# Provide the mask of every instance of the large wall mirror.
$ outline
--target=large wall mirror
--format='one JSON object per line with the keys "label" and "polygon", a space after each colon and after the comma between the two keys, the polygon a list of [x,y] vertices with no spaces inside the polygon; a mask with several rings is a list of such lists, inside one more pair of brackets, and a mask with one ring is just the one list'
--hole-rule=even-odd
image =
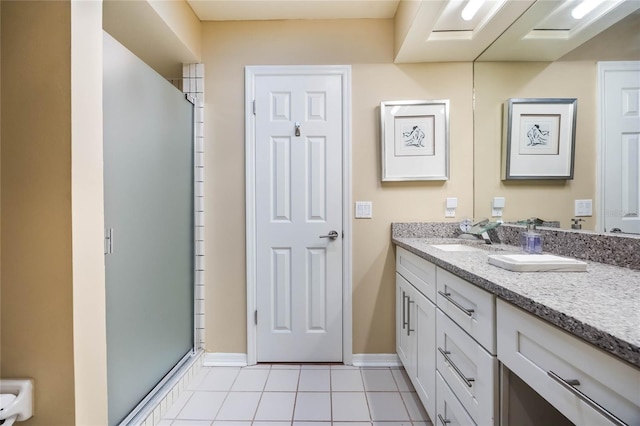
{"label": "large wall mirror", "polygon": [[[636,11],[560,58],[552,62],[492,61],[491,46],[474,63],[475,106],[474,111],[474,218],[492,217],[492,201],[494,197],[505,197],[504,222],[513,222],[533,217],[549,221],[558,221],[561,228],[569,228],[575,215],[575,200],[593,200],[593,216],[583,218],[582,229],[602,231],[606,227],[605,220],[613,211],[602,212],[599,179],[604,171],[598,168],[615,166],[602,164],[599,151],[600,138],[598,80],[598,63],[602,61],[640,61],[640,11]],[[575,139],[575,164],[573,180],[534,180],[502,181],[501,176],[501,163],[503,120],[503,104],[510,98],[577,98],[577,117]],[[626,190],[636,194],[629,202],[639,204],[640,178],[638,167],[640,156],[637,132],[626,152],[627,182],[603,188],[605,192],[625,185]],[[636,115],[640,79],[635,85]],[[607,232],[615,226],[609,223]]]}

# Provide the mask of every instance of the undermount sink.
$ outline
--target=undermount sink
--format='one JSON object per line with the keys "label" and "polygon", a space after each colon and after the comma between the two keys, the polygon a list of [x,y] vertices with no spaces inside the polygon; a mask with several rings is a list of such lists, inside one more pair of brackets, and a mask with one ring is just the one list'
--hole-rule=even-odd
{"label": "undermount sink", "polygon": [[450,252],[456,252],[475,251],[479,251],[480,249],[473,247],[469,245],[461,244],[441,244],[437,245],[432,245],[430,246],[440,250]]}
{"label": "undermount sink", "polygon": [[510,255],[488,255],[488,262],[493,265],[512,271],[519,272],[545,272],[549,271],[564,272],[577,272],[586,271],[587,265],[584,261],[547,254],[512,254]]}

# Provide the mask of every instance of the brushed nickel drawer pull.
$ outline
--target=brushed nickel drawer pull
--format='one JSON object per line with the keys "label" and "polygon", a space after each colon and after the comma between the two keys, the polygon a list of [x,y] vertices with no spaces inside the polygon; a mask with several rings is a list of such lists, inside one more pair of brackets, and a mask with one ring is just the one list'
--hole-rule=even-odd
{"label": "brushed nickel drawer pull", "polygon": [[441,291],[438,291],[438,293],[455,306],[466,314],[467,316],[472,317],[472,314],[476,311],[473,309],[468,309],[464,307],[457,302],[451,297],[451,293],[445,293]]}
{"label": "brushed nickel drawer pull", "polygon": [[407,336],[410,336],[410,333],[414,331],[416,330],[411,328],[410,322],[411,318],[410,314],[411,310],[411,304],[416,302],[410,300],[412,299],[408,296],[407,297],[408,301],[407,308]]}
{"label": "brushed nickel drawer pull", "polygon": [[468,387],[472,387],[473,383],[475,380],[474,378],[467,378],[462,372],[449,357],[450,352],[444,350],[440,347],[438,347],[438,350],[443,356],[447,362],[455,371],[459,376],[466,384]]}
{"label": "brushed nickel drawer pull", "polygon": [[447,424],[451,423],[451,420],[447,419],[445,419],[439,414],[438,413],[438,418],[443,426],[447,426]]}
{"label": "brushed nickel drawer pull", "polygon": [[405,294],[405,292],[403,289],[402,296],[402,326],[403,330],[405,329],[408,323],[408,322],[406,319],[406,306],[405,301],[407,297]]}
{"label": "brushed nickel drawer pull", "polygon": [[554,372],[550,370],[547,372],[548,376],[573,394],[585,403],[605,417],[613,423],[622,426],[628,425],[610,412],[574,386],[580,385],[579,381],[574,379],[572,380],[565,380]]}

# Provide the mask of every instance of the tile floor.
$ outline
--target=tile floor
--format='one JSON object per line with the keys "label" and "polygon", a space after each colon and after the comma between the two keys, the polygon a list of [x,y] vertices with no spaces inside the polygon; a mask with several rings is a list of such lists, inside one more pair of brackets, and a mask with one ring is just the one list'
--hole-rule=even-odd
{"label": "tile floor", "polygon": [[360,368],[341,365],[316,365],[260,364],[252,367],[205,367],[184,390],[180,397],[166,413],[159,426],[282,426],[286,425],[313,426],[337,425],[350,426],[370,425],[377,426],[432,426],[404,370],[397,368]]}

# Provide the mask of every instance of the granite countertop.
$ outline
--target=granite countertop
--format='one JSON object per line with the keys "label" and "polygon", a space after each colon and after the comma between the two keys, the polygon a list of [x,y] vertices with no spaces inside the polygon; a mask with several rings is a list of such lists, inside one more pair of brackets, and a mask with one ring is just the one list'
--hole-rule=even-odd
{"label": "granite countertop", "polygon": [[507,254],[520,253],[517,247],[503,244],[489,245],[472,244],[482,250],[458,252],[446,252],[430,246],[434,244],[465,243],[460,240],[451,238],[417,238],[393,237],[392,242],[456,275],[537,316],[635,366],[640,368],[640,271],[588,261],[587,272],[512,272],[489,264],[487,256],[491,254]]}

